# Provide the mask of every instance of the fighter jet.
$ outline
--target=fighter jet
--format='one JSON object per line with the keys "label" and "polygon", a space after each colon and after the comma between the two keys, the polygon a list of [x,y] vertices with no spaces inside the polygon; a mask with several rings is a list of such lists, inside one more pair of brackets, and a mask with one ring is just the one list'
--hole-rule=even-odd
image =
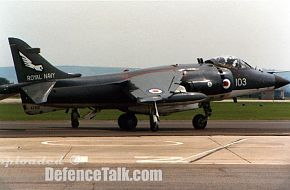
{"label": "fighter jet", "polygon": [[0,99],[6,98],[16,93],[20,93],[25,113],[32,115],[59,110],[64,110],[71,113],[71,126],[78,129],[80,115],[77,109],[86,108],[90,108],[91,112],[84,117],[87,118],[92,118],[100,111],[106,109],[117,109],[125,112],[118,118],[118,124],[121,130],[134,130],[138,122],[135,114],[144,114],[149,116],[151,130],[156,132],[159,128],[160,116],[182,111],[203,108],[204,114],[198,114],[193,117],[192,124],[195,129],[204,129],[207,125],[208,118],[212,115],[212,110],[210,104],[211,101],[217,101],[274,89],[287,85],[289,81],[278,76],[254,69],[249,64],[242,60],[233,56],[216,57],[205,61],[199,57],[197,64],[180,64],[135,70],[131,71],[126,70],[120,73],[83,77],[79,74],[74,74],[66,73],[56,68],[40,55],[40,48],[31,48],[28,44],[21,40],[16,38],[8,38],[17,76],[18,84],[14,84],[4,85],[0,87]]}

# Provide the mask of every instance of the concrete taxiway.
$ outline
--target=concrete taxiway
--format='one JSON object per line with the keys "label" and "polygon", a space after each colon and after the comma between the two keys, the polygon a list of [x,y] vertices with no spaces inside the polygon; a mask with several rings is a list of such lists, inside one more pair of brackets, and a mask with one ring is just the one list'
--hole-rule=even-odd
{"label": "concrete taxiway", "polygon": [[[91,122],[82,122],[82,127],[78,129],[71,129],[67,121],[43,122],[22,122],[0,122],[0,189],[112,189],[120,187],[134,189],[138,188],[149,189],[154,187],[161,189],[289,189],[290,181],[290,121],[210,121],[208,128],[202,131],[197,131],[193,129],[189,121],[168,121],[162,122],[159,132],[153,133],[149,131],[147,122],[141,122],[135,132],[127,132],[119,131],[115,122]],[[164,177],[162,182],[48,182],[44,181],[44,169],[47,166],[58,168],[66,167],[73,168],[84,168],[91,169],[103,167],[126,167],[134,169],[162,169]],[[51,163],[45,165],[45,160]],[[42,160],[40,164],[35,162]]]}

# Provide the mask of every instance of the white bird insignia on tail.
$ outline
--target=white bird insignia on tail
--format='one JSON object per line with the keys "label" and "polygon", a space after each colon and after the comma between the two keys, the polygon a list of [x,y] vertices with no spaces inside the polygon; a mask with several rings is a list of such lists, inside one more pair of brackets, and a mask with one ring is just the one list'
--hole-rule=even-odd
{"label": "white bird insignia on tail", "polygon": [[32,64],[32,61],[30,60],[24,55],[20,52],[19,53],[26,67],[33,69],[40,72],[43,71],[43,66],[41,65],[36,65]]}

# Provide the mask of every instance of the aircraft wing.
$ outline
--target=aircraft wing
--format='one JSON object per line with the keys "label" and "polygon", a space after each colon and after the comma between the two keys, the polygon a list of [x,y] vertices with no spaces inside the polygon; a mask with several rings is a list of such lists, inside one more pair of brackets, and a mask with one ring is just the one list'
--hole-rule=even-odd
{"label": "aircraft wing", "polygon": [[185,92],[181,93],[176,93],[176,91],[180,86],[181,80],[183,76],[183,72],[172,70],[165,70],[167,71],[162,71],[151,73],[146,73],[142,75],[135,76],[130,79],[130,94],[136,98],[139,103],[146,103],[163,101],[167,102],[178,101],[190,101],[199,100],[207,98],[207,96],[201,93],[189,93]]}

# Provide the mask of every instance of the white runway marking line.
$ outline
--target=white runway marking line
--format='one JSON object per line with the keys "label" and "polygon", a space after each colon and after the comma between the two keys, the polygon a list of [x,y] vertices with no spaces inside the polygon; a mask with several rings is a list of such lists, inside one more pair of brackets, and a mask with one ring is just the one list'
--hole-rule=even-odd
{"label": "white runway marking line", "polygon": [[220,146],[216,148],[206,151],[190,156],[182,159],[182,161],[184,161],[189,159],[196,158],[187,162],[190,163],[191,163],[198,160],[203,158],[213,153],[226,148],[235,144],[240,143],[248,139],[239,139],[237,140],[222,146]]}
{"label": "white runway marking line", "polygon": [[[123,147],[138,146],[138,147],[142,146],[146,147],[151,146],[159,147],[160,146],[175,146],[184,144],[182,142],[174,141],[164,141],[146,140],[141,140],[141,142],[150,143],[164,143],[166,144],[71,144],[68,142],[108,142],[109,143],[116,142],[121,143],[123,140],[125,143],[129,143],[127,142],[130,141],[140,142],[139,140],[131,139],[114,139],[110,140],[66,140],[48,141],[44,141],[40,143],[44,145],[59,146],[77,146],[79,147],[84,146],[88,147],[89,146],[100,146],[105,147],[103,146],[114,147]],[[69,143],[68,144],[60,143],[58,142],[67,142]]]}
{"label": "white runway marking line", "polygon": [[[231,150],[226,147],[224,148],[227,150],[241,159],[248,163],[252,163],[250,161],[245,158],[244,158],[240,155]],[[209,139],[219,145],[222,145],[220,143],[211,137],[209,137]]]}
{"label": "white runway marking line", "polygon": [[135,156],[135,159],[144,159],[142,160],[138,160],[135,162],[140,163],[191,163],[198,160],[203,158],[213,153],[226,148],[235,144],[240,143],[248,139],[239,139],[237,140],[222,146],[196,154],[188,157],[182,158],[184,157],[178,157],[160,156]]}

